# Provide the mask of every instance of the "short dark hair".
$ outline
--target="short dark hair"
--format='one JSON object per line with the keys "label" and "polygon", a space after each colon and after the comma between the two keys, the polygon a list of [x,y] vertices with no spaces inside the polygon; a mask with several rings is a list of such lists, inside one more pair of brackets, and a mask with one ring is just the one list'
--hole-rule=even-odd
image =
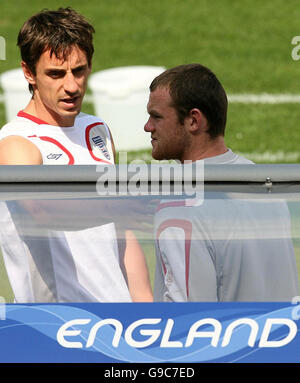
{"label": "short dark hair", "polygon": [[198,108],[204,114],[207,119],[209,127],[208,133],[213,139],[220,135],[224,135],[226,123],[228,103],[226,93],[220,82],[211,70],[200,64],[188,64],[178,66],[167,70],[155,78],[150,85],[150,92],[154,91],[157,87],[168,87],[172,102],[172,106],[176,109],[180,123],[182,124],[192,108]]}
{"label": "short dark hair", "polygon": [[45,9],[29,18],[24,24],[21,29],[18,36],[17,44],[20,48],[22,60],[26,63],[31,72],[36,75],[36,64],[43,52],[50,49],[50,55],[55,54],[57,58],[61,58],[66,59],[73,46],[77,46],[86,53],[89,66],[91,66],[92,58],[94,52],[93,43],[93,34],[95,31],[92,25],[81,15],[68,6],[67,8],[60,8],[55,11]]}

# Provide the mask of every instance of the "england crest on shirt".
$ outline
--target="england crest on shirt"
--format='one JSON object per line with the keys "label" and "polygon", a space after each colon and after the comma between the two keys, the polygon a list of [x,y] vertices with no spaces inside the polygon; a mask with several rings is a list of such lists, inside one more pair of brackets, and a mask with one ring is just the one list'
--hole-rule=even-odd
{"label": "england crest on shirt", "polygon": [[96,147],[100,148],[100,149],[103,153],[105,157],[109,160],[110,158],[110,156],[108,152],[105,144],[102,138],[98,135],[99,136],[92,137],[92,141],[93,141]]}

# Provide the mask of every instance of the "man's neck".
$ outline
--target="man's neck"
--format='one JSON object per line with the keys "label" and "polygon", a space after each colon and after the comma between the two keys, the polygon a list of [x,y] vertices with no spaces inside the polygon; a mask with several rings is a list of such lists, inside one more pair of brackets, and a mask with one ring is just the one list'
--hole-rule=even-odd
{"label": "man's neck", "polygon": [[67,118],[65,117],[63,118],[48,111],[44,104],[36,103],[34,99],[32,98],[29,103],[23,111],[46,122],[47,124],[55,126],[66,127],[70,127],[74,125],[75,117],[71,116]]}
{"label": "man's neck", "polygon": [[223,136],[219,136],[212,140],[210,137],[203,138],[194,144],[186,154],[185,152],[183,159],[181,160],[182,164],[185,161],[191,161],[193,162],[198,160],[202,160],[207,158],[212,157],[226,153],[228,149],[225,144]]}

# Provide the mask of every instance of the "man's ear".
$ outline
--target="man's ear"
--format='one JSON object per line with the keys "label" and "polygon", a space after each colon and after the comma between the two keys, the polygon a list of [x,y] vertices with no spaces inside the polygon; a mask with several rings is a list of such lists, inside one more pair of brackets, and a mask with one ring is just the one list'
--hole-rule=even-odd
{"label": "man's ear", "polygon": [[21,67],[23,71],[25,79],[27,80],[29,84],[34,85],[36,84],[35,77],[29,68],[27,64],[23,61],[21,63]]}
{"label": "man's ear", "polygon": [[188,118],[188,122],[189,126],[188,127],[189,131],[193,134],[206,132],[207,128],[208,128],[207,124],[207,120],[205,116],[199,109],[195,108],[194,108],[190,110]]}

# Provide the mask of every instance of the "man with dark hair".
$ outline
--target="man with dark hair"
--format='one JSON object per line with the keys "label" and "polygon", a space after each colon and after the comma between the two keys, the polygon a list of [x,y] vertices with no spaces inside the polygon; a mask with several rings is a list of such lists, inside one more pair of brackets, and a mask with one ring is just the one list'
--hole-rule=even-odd
{"label": "man with dark hair", "polygon": [[[152,294],[143,254],[132,232],[122,228],[125,232],[126,245],[121,255],[118,249],[115,224],[101,216],[112,219],[104,204],[99,201],[87,201],[83,204],[76,201],[63,201],[24,201],[10,205],[10,211],[14,216],[13,221],[9,221],[10,216],[3,203],[2,219],[7,216],[7,224],[2,225],[2,247],[8,274],[14,293],[16,302],[87,301],[143,301],[151,300]],[[63,164],[67,165],[114,164],[115,151],[111,134],[105,122],[98,117],[81,113],[81,107],[92,65],[94,29],[85,18],[70,8],[61,8],[56,11],[45,10],[33,16],[25,22],[19,33],[18,40],[22,58],[21,66],[32,93],[32,98],[24,110],[20,111],[15,119],[4,126],[0,132],[0,165],[32,165]],[[62,212],[70,213],[74,224],[84,221],[82,230],[53,230],[39,222],[47,219],[59,225],[59,217]],[[96,225],[92,227],[91,221],[95,222],[100,217]],[[26,226],[30,226],[31,231],[28,235]],[[23,221],[24,213],[27,220]]]}
{"label": "man with dark hair", "polygon": [[[85,53],[89,70],[92,64],[92,59],[94,51],[93,40],[94,28],[84,17],[70,8],[61,8],[56,11],[43,11],[33,16],[28,20],[24,24],[19,32],[17,44],[20,49],[23,69],[27,72],[36,75],[36,65],[45,50],[49,50],[50,56],[54,55],[58,58],[66,60],[75,46],[76,46]],[[29,82],[29,87],[33,92],[33,87]]]}
{"label": "man with dark hair", "polygon": [[[252,198],[230,198],[225,193],[205,194],[205,200],[197,199],[161,201],[155,217],[156,252],[157,256],[154,295],[155,301],[288,301],[298,294],[298,280],[293,245],[291,239],[289,210],[285,202],[281,201]],[[227,110],[227,98],[224,89],[214,74],[207,68],[199,64],[189,64],[169,69],[154,79],[150,86],[150,93],[148,107],[149,118],[145,126],[145,131],[151,133],[152,153],[153,158],[159,160],[178,160],[183,164],[187,161],[209,164],[253,164],[251,161],[234,153],[226,146],[224,138]]]}
{"label": "man with dark hair", "polygon": [[[70,8],[53,11],[43,11],[33,16],[25,22],[19,33],[18,40],[22,58],[21,66],[32,93],[32,99],[23,111],[19,112],[17,118],[3,127],[1,131],[0,152],[0,164],[73,164],[88,163],[88,157],[84,160],[82,152],[87,151],[87,143],[83,140],[86,128],[92,124],[97,124],[89,134],[99,134],[107,148],[106,156],[101,151],[98,160],[105,163],[113,161],[114,151],[113,144],[110,133],[105,123],[94,116],[79,114],[86,89],[88,76],[91,70],[93,50],[92,38],[94,29],[83,17]],[[80,147],[68,149],[72,140],[80,141]],[[59,155],[54,158],[48,155],[54,147]],[[42,136],[37,133],[37,129],[40,125],[44,125]],[[94,149],[91,139],[92,153]]]}
{"label": "man with dark hair", "polygon": [[149,119],[145,126],[145,131],[151,133],[152,143],[152,157],[157,160],[168,159],[179,159],[182,163],[186,160],[194,161],[223,154],[222,162],[252,163],[252,162],[235,154],[231,150],[227,149],[224,140],[227,111],[227,98],[224,89],[214,74],[207,68],[199,64],[189,64],[180,66],[167,70],[154,79],[150,86],[150,94],[148,106]]}
{"label": "man with dark hair", "polygon": [[169,89],[172,103],[178,114],[179,122],[182,124],[192,108],[198,108],[207,118],[210,128],[208,132],[212,139],[220,135],[224,136],[227,114],[227,109],[228,105],[226,93],[216,76],[207,68],[199,64],[183,65],[167,70],[154,79],[150,86],[150,91],[153,92],[159,87],[165,87]]}

